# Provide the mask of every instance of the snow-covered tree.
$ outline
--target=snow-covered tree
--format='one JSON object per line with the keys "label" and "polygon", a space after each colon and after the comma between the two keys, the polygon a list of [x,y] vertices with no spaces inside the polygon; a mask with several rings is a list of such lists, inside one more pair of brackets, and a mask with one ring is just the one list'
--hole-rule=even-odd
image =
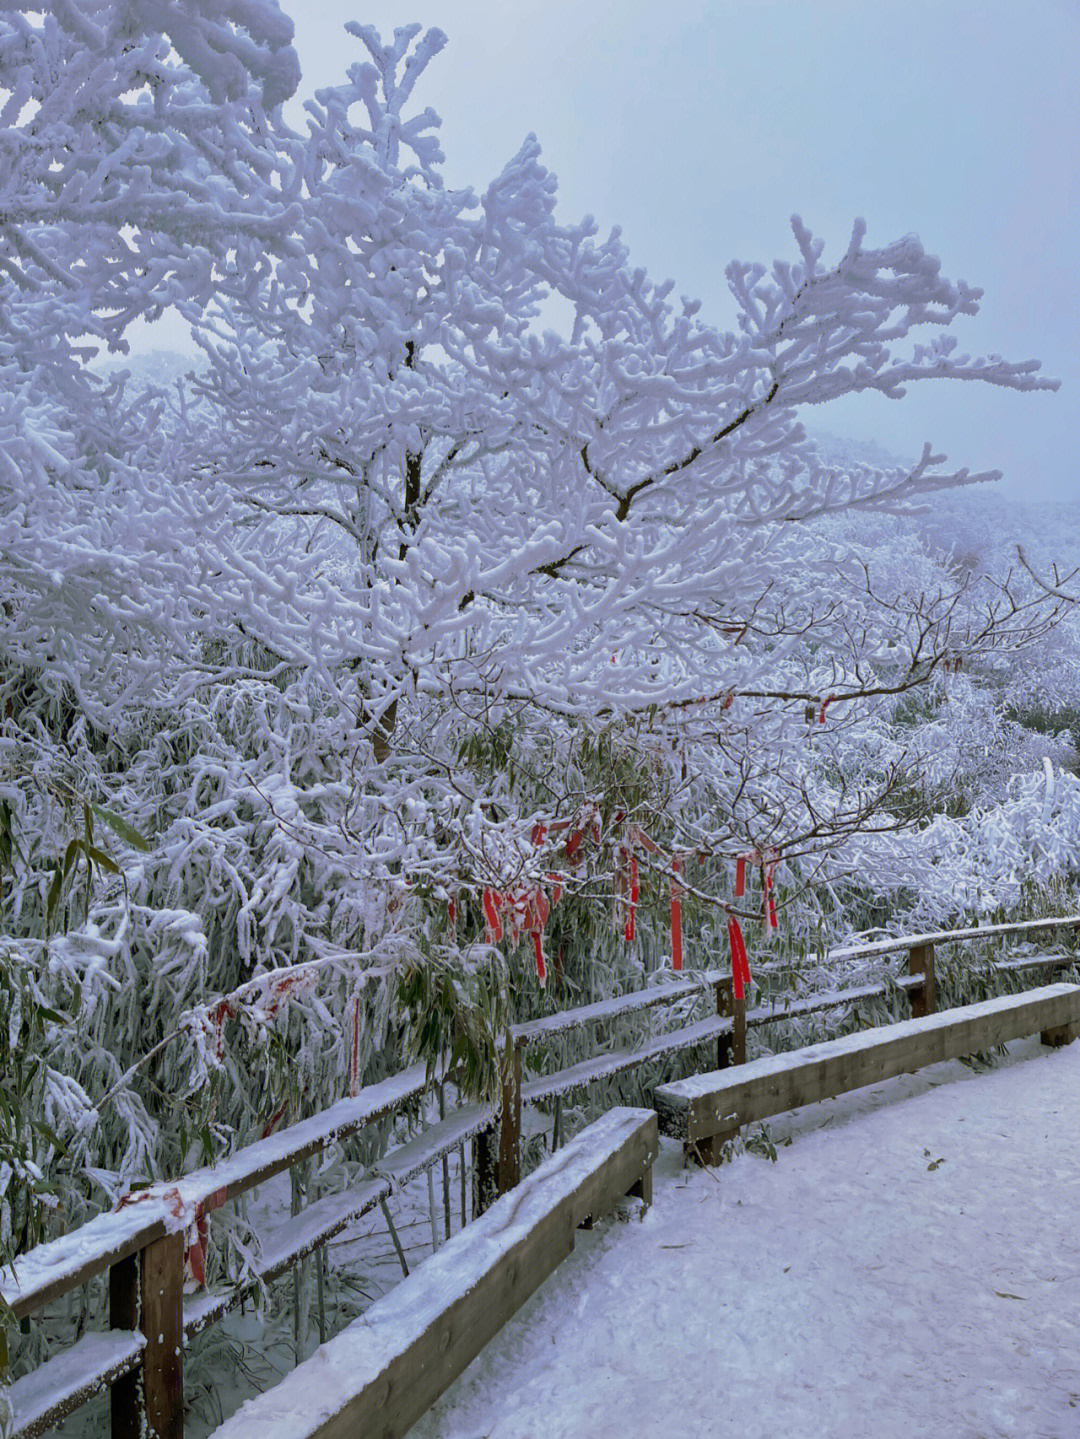
{"label": "snow-covered tree", "polygon": [[[946,279],[915,237],[870,249],[860,224],[836,258],[796,220],[793,262],[728,267],[740,327],[727,335],[632,265],[623,240],[557,214],[555,185],[531,136],[480,196],[444,185],[434,119],[412,96],[444,37],[407,26],[387,45],[366,26],[348,27],[367,55],[309,102],[306,130],[288,124],[280,105],[298,83],[289,23],[268,0],[199,0],[180,9],[144,0],[70,0],[46,10],[8,6],[0,23],[0,379],[0,692],[4,701],[0,843],[11,965],[38,984],[35,1003],[82,1002],[88,1010],[54,1047],[59,1098],[88,1180],[109,1195],[132,1174],[183,1163],[204,1120],[218,1143],[325,1099],[377,1066],[401,967],[419,995],[442,964],[472,982],[497,933],[618,981],[666,949],[672,883],[718,915],[701,937],[714,941],[743,854],[790,892],[850,838],[860,860],[901,867],[864,837],[909,819],[897,800],[916,752],[891,730],[900,696],[1029,642],[1052,623],[1058,602],[1026,577],[989,586],[913,541],[880,544],[856,517],[904,509],[941,490],[993,477],[949,470],[928,450],[914,467],[828,461],[799,428],[802,408],[868,390],[899,399],[909,382],[940,377],[1044,389],[1037,365],[958,355],[947,327],[976,310],[980,292]],[[169,306],[191,323],[205,361],[188,385],[142,393],[88,363]],[[327,981],[284,1002],[266,986],[286,963]],[[228,1022],[278,1063],[243,1067],[220,1039]],[[145,1072],[180,1102],[167,1113],[137,1096]],[[651,894],[657,923],[630,923]]]}
{"label": "snow-covered tree", "polygon": [[[1026,643],[1048,620],[1042,597],[944,572],[906,573],[900,558],[881,573],[817,520],[833,514],[902,509],[936,491],[995,477],[945,470],[928,448],[914,467],[828,464],[802,434],[800,408],[868,390],[898,398],[915,379],[966,378],[1023,390],[1047,387],[1035,364],[959,355],[947,326],[976,310],[980,292],[947,280],[914,236],[870,250],[860,223],[835,263],[797,218],[795,262],[728,267],[740,313],[738,334],[721,333],[633,266],[617,232],[600,241],[590,218],[570,225],[557,216],[555,185],[531,136],[479,199],[443,185],[433,115],[412,105],[414,88],[444,37],[408,26],[385,45],[368,27],[349,26],[369,57],[311,103],[304,137],[274,117],[268,143],[290,157],[296,176],[286,259],[260,272],[257,241],[243,241],[196,331],[208,359],[170,461],[214,492],[227,485],[248,510],[248,522],[214,550],[216,604],[280,666],[312,675],[352,713],[364,756],[361,788],[394,810],[398,845],[353,830],[360,850],[382,855],[380,879],[510,881],[522,847],[480,855],[463,814],[532,825],[538,816],[448,777],[463,732],[537,724],[566,740],[554,774],[583,726],[625,725],[703,776],[708,803],[727,811],[723,826],[690,826],[680,843],[717,854],[826,841],[867,821],[892,779],[804,803],[807,717],[839,719],[860,702],[923,685],[946,664]],[[399,798],[409,784],[436,791],[458,837],[445,853],[402,835]],[[563,818],[586,797],[548,778],[547,818]],[[696,739],[711,758],[686,758]]]}

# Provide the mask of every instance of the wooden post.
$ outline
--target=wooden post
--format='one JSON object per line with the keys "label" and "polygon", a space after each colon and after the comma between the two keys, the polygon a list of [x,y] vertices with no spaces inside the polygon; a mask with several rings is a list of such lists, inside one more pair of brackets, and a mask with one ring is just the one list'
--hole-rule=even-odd
{"label": "wooden post", "polygon": [[[732,982],[728,980],[721,980],[715,984],[716,1013],[720,1018],[733,1014],[733,999]],[[733,1061],[732,1055],[733,1045],[733,1033],[718,1035],[717,1042],[717,1069],[728,1068]]]}
{"label": "wooden post", "polygon": [[468,1221],[467,1213],[468,1201],[467,1197],[468,1191],[466,1148],[464,1140],[459,1148],[459,1174],[460,1196],[461,1228],[465,1228]]}
{"label": "wooden post", "polygon": [[497,1195],[496,1172],[496,1158],[498,1142],[498,1127],[478,1132],[473,1138],[473,1206],[474,1218],[479,1217],[490,1207]]}
{"label": "wooden post", "polygon": [[747,1063],[746,1041],[747,1037],[746,1014],[746,1001],[744,997],[732,999],[732,1008],[734,1020],[734,1026],[732,1052],[732,1060],[735,1065],[741,1065]]}
{"label": "wooden post", "polygon": [[739,1127],[735,1126],[720,1133],[693,1141],[683,1146],[686,1157],[706,1166],[713,1166],[721,1164],[723,1145],[739,1137]]}
{"label": "wooden post", "polygon": [[185,1237],[183,1231],[167,1235],[110,1268],[110,1323],[112,1328],[137,1329],[147,1338],[140,1365],[113,1384],[111,1398],[111,1439],[183,1439],[183,1349],[184,1339],[182,1298],[184,1271]]}
{"label": "wooden post", "polygon": [[[444,1210],[444,1239],[449,1240],[451,1236],[451,1207],[449,1161],[448,1153],[444,1153],[442,1160],[443,1206]],[[445,1080],[440,1083],[439,1090],[439,1108],[440,1120],[445,1119],[446,1112],[445,1097]]]}
{"label": "wooden post", "polygon": [[629,1191],[630,1196],[641,1198],[646,1208],[651,1207],[653,1200],[653,1166],[650,1164],[641,1177],[631,1187]]}
{"label": "wooden post", "polygon": [[746,1064],[746,998],[734,999],[732,979],[723,979],[716,984],[716,1007],[718,1016],[732,1016],[733,1026],[731,1034],[719,1036],[717,1042],[717,1068],[726,1068],[733,1064]]}
{"label": "wooden post", "polygon": [[502,1093],[496,1183],[497,1193],[501,1196],[521,1182],[520,1147],[522,1105],[521,1096],[522,1068],[521,1048],[511,1040],[508,1045],[509,1074],[504,1077]]}
{"label": "wooden post", "polygon": [[912,1018],[921,1018],[936,1012],[936,988],[934,946],[929,944],[911,946],[908,953],[908,963],[909,973],[923,975],[923,983],[919,988],[910,990]]}
{"label": "wooden post", "polygon": [[[717,1014],[721,1016],[732,1015],[733,1027],[731,1034],[719,1036],[717,1042],[717,1059],[719,1069],[746,1063],[746,999],[734,999],[732,979],[722,979],[716,985]],[[683,1146],[686,1157],[710,1166],[720,1163],[723,1145],[738,1136],[740,1129],[736,1126],[721,1134]]]}
{"label": "wooden post", "polygon": [[1074,1024],[1066,1024],[1045,1029],[1040,1032],[1041,1044],[1052,1047],[1059,1047],[1069,1044],[1080,1036],[1080,1027]]}

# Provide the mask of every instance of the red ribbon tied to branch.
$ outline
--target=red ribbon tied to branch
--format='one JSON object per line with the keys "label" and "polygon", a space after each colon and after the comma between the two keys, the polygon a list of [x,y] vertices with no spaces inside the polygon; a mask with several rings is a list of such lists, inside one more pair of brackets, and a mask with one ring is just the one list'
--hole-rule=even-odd
{"label": "red ribbon tied to branch", "polygon": [[728,930],[731,953],[733,992],[736,1000],[742,1000],[745,995],[745,988],[752,980],[744,938],[737,917],[729,912],[728,919]]}
{"label": "red ribbon tied to branch", "polygon": [[765,916],[769,928],[776,929],[778,925],[774,892],[774,876],[779,863],[779,853],[775,850],[771,850],[763,860],[762,867]]}
{"label": "red ribbon tied to branch", "polygon": [[222,1187],[197,1206],[195,1222],[195,1236],[187,1248],[185,1256],[196,1284],[201,1288],[205,1288],[206,1274],[206,1260],[208,1249],[208,1222],[206,1216],[208,1212],[225,1204],[227,1197],[227,1189]]}
{"label": "red ribbon tied to branch", "polygon": [[760,866],[762,875],[763,899],[763,917],[770,928],[777,929],[778,923],[774,893],[774,883],[775,873],[780,861],[779,851],[774,848],[763,852],[755,850],[737,857],[734,894],[735,898],[741,898],[745,895],[747,870],[748,863],[753,863]]}
{"label": "red ribbon tied to branch", "polygon": [[[190,1240],[185,1249],[185,1260],[190,1268],[192,1276],[200,1287],[205,1287],[206,1259],[208,1244],[208,1224],[206,1216],[211,1211],[224,1205],[228,1197],[227,1187],[221,1187],[196,1206],[193,1226],[196,1236]],[[190,1212],[178,1188],[173,1186],[167,1189],[151,1188],[122,1196],[115,1207],[116,1212],[135,1203],[164,1199],[174,1219],[185,1221]]]}
{"label": "red ribbon tied to branch", "polygon": [[640,896],[640,887],[638,861],[636,855],[631,853],[629,862],[630,878],[629,907],[625,931],[625,938],[627,942],[632,942],[635,937],[635,922],[636,910]]}
{"label": "red ribbon tied to branch", "polygon": [[491,944],[497,943],[502,939],[503,929],[500,913],[502,898],[495,890],[486,887],[483,892],[483,906],[486,923],[486,943]]}
{"label": "red ribbon tied to branch", "polygon": [[538,980],[541,986],[546,985],[547,971],[542,942],[543,931],[550,913],[551,906],[542,888],[538,887],[529,898],[526,908],[526,925],[533,938]]}
{"label": "red ribbon tied to branch", "polygon": [[[683,891],[676,879],[672,877],[671,884],[671,932],[672,968],[676,971],[681,971],[683,967],[682,924],[681,898]],[[675,875],[681,872],[682,860],[678,855],[672,855],[671,866]]]}

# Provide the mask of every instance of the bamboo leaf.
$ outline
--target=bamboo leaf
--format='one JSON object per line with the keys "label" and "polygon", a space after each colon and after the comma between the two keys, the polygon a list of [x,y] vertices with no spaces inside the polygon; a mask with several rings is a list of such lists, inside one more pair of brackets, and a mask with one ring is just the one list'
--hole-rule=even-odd
{"label": "bamboo leaf", "polygon": [[92,861],[109,873],[118,875],[122,873],[120,867],[104,852],[89,843],[84,846],[88,860]]}
{"label": "bamboo leaf", "polygon": [[53,879],[48,892],[46,907],[46,915],[47,925],[51,923],[53,913],[59,900],[63,885],[64,875],[62,865],[58,863],[55,870]]}
{"label": "bamboo leaf", "polygon": [[93,811],[119,838],[132,847],[143,852],[148,852],[151,848],[151,842],[121,816],[101,806],[95,804],[91,806]]}

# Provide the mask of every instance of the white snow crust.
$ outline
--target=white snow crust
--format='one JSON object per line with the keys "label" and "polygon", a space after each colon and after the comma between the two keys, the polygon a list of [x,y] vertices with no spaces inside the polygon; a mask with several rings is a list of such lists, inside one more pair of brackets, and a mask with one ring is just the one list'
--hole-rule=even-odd
{"label": "white snow crust", "polygon": [[1080,1044],[1049,1052],[1034,1039],[1014,1042],[1004,1067],[979,1075],[953,1061],[806,1109],[770,1126],[779,1162],[746,1153],[715,1171],[683,1170],[678,1145],[662,1140],[654,1206],[642,1223],[612,1224],[580,1238],[577,1250],[412,1431],[409,1439],[653,1439],[660,1434],[686,1439],[940,1439],[1073,1439],[1080,1431],[1080,1241],[1073,1224],[1080,1196]]}

